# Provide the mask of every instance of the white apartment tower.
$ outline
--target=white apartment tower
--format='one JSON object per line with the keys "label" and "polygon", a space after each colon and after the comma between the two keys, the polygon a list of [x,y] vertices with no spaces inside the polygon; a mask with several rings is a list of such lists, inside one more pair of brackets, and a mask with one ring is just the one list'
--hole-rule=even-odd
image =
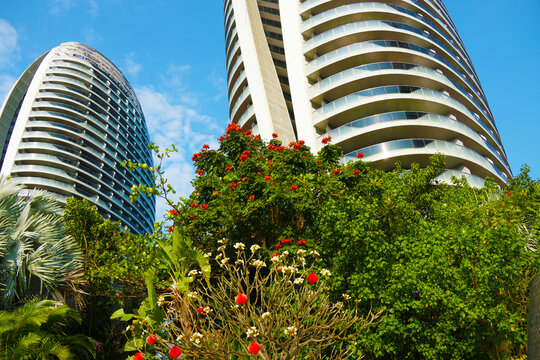
{"label": "white apartment tower", "polygon": [[341,147],[348,158],[354,159],[360,151],[374,167],[390,170],[399,159],[404,169],[413,162],[426,166],[432,154],[441,153],[446,154],[447,168],[440,180],[449,180],[451,176],[466,176],[471,185],[482,186],[487,175],[500,184],[507,182],[511,174],[505,152],[480,82],[456,29],[441,0],[224,0],[228,88],[231,120],[269,140],[274,131],[284,143],[302,138],[315,152],[322,148],[321,139],[331,135],[333,143]]}

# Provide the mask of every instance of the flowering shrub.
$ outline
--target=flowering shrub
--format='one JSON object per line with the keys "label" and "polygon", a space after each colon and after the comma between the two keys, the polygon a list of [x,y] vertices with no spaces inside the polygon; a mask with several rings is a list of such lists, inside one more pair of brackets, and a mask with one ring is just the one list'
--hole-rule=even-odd
{"label": "flowering shrub", "polygon": [[341,301],[333,302],[329,299],[326,283],[331,273],[327,270],[317,268],[318,253],[314,251],[308,253],[303,247],[295,246],[268,259],[257,244],[248,248],[242,243],[237,243],[232,246],[223,243],[216,253],[206,255],[219,271],[216,278],[208,279],[194,269],[187,275],[194,280],[188,291],[174,282],[169,292],[161,295],[157,302],[166,315],[165,321],[155,327],[143,326],[140,334],[133,333],[134,337],[148,334],[146,344],[138,348],[139,353],[160,354],[167,353],[175,359],[181,354],[188,359],[230,359],[258,354],[264,359],[323,359],[345,359],[360,355],[351,342],[346,341],[372,323],[379,314],[372,314],[362,317],[357,313],[355,301],[345,295]]}

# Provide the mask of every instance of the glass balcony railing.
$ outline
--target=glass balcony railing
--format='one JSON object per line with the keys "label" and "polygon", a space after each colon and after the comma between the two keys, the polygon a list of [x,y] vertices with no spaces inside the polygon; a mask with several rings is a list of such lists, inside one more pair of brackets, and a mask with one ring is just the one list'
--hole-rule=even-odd
{"label": "glass balcony railing", "polygon": [[366,101],[365,99],[375,96],[386,95],[400,94],[404,96],[408,96],[412,95],[432,99],[432,100],[452,107],[465,114],[483,128],[502,149],[502,147],[494,133],[485,123],[480,120],[466,107],[461,103],[452,98],[432,89],[408,86],[384,86],[361,91],[351,94],[325,105],[314,112],[313,121],[317,123],[327,119],[350,108],[372,101],[371,99]]}
{"label": "glass balcony railing", "polygon": [[466,125],[458,121],[442,115],[422,112],[403,111],[401,112],[393,112],[375,115],[356,120],[332,130],[320,136],[321,138],[330,136],[338,142],[355,135],[361,132],[365,128],[373,125],[397,121],[408,121],[412,123],[417,122],[431,122],[436,126],[445,127],[454,131],[459,132],[481,144],[482,144],[490,150],[493,156],[497,158],[508,172],[509,170],[506,165],[506,161],[493,145],[483,138],[475,131]]}
{"label": "glass balcony railing", "polygon": [[482,113],[491,120],[491,116],[485,111],[483,105],[478,102],[481,98],[476,98],[462,87],[458,83],[442,74],[430,68],[414,64],[395,62],[383,62],[368,64],[349,69],[326,78],[311,86],[310,90],[312,98],[339,85],[363,76],[368,76],[371,72],[383,70],[405,70],[413,74],[417,74],[420,76],[428,76],[457,89],[476,106],[476,110]]}
{"label": "glass balcony railing", "polygon": [[508,175],[495,166],[483,156],[468,148],[447,141],[426,139],[405,139],[403,140],[398,140],[382,143],[356,150],[345,155],[345,160],[356,160],[357,154],[364,153],[364,159],[369,162],[369,157],[382,154],[387,154],[392,157],[391,152],[400,150],[417,149],[421,149],[430,154],[440,153],[468,160],[484,168],[493,174],[499,177],[504,182],[508,181]]}

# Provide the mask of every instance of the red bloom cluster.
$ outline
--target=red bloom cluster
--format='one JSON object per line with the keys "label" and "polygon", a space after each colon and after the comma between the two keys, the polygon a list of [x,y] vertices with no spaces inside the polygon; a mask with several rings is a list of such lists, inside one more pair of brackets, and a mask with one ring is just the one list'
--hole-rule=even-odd
{"label": "red bloom cluster", "polygon": [[225,169],[225,171],[232,171],[233,170],[232,166],[226,166]]}
{"label": "red bloom cluster", "polygon": [[142,360],[144,359],[144,355],[142,353],[138,352],[134,355],[133,360]]}
{"label": "red bloom cluster", "polygon": [[362,172],[358,169],[355,169],[353,172],[353,174],[357,175],[355,174],[359,174]]}
{"label": "red bloom cluster", "polygon": [[248,180],[248,177],[243,177],[242,180],[242,182],[244,182]]}
{"label": "red bloom cluster", "polygon": [[317,275],[315,273],[311,272],[306,278],[307,281],[311,284],[315,284],[318,280],[319,279]]}
{"label": "red bloom cluster", "polygon": [[283,239],[281,241],[282,244],[291,244],[291,239],[287,238]]}
{"label": "red bloom cluster", "polygon": [[297,244],[298,245],[306,245],[307,243],[307,241],[302,239],[298,241]]}
{"label": "red bloom cluster", "polygon": [[273,151],[280,152],[286,149],[286,147],[284,146],[275,146],[271,144],[269,144],[267,148],[268,150]]}
{"label": "red bloom cluster", "polygon": [[199,307],[197,310],[198,313],[204,313],[204,307]]}
{"label": "red bloom cluster", "polygon": [[331,142],[332,138],[329,136],[324,138],[323,138],[321,142],[324,144],[326,144],[330,142]]}
{"label": "red bloom cluster", "polygon": [[208,209],[208,206],[206,204],[202,204],[200,207],[200,209],[204,210]]}
{"label": "red bloom cluster", "polygon": [[358,158],[362,158],[366,155],[362,152],[361,152],[359,153],[358,153],[356,157]]}
{"label": "red bloom cluster", "polygon": [[194,162],[197,162],[200,158],[201,157],[201,153],[200,152],[198,153],[193,154],[192,158],[190,159]]}
{"label": "red bloom cluster", "polygon": [[168,226],[168,233],[172,233],[174,231],[174,227],[172,226]]}
{"label": "red bloom cluster", "polygon": [[284,246],[280,243],[279,243],[274,245],[276,250],[277,250],[282,247]]}
{"label": "red bloom cluster", "polygon": [[219,191],[218,191],[213,191],[212,195],[216,196],[221,194],[220,193]]}
{"label": "red bloom cluster", "polygon": [[205,150],[210,148],[211,147],[207,144],[204,144],[202,147],[202,149],[206,149]]}
{"label": "red bloom cluster", "polygon": [[273,134],[272,132],[272,137],[275,138],[279,137],[278,136],[278,134],[274,132]]}
{"label": "red bloom cluster", "polygon": [[190,206],[190,208],[197,208],[198,206],[198,204],[194,203],[193,202]]}
{"label": "red bloom cluster", "polygon": [[300,148],[306,143],[302,140],[297,141],[299,142],[290,142],[289,145],[290,148],[294,148],[294,151],[297,152],[299,151],[299,147]]}
{"label": "red bloom cluster", "polygon": [[205,174],[204,171],[203,171],[199,169],[199,170],[196,171],[199,176],[203,176]]}
{"label": "red bloom cluster", "polygon": [[295,185],[291,185],[290,188],[291,191],[293,191],[297,190],[298,187]]}
{"label": "red bloom cluster", "polygon": [[255,196],[253,195],[251,195],[247,198],[250,200],[255,200]]}
{"label": "red bloom cluster", "polygon": [[238,184],[234,182],[233,182],[229,184],[229,187],[232,189],[236,189]]}
{"label": "red bloom cluster", "polygon": [[169,215],[174,216],[179,215],[178,211],[176,209],[172,209],[168,211]]}
{"label": "red bloom cluster", "polygon": [[270,176],[265,176],[264,180],[267,181],[272,180],[272,177]]}
{"label": "red bloom cluster", "polygon": [[340,169],[338,168],[337,168],[333,170],[333,174],[339,174],[340,173]]}
{"label": "red bloom cluster", "polygon": [[173,359],[177,359],[182,353],[181,349],[179,347],[175,346],[174,346],[169,350],[169,354]]}
{"label": "red bloom cluster", "polygon": [[150,345],[154,345],[156,342],[156,336],[154,334],[150,334],[146,339],[146,342]]}
{"label": "red bloom cluster", "polygon": [[229,134],[233,132],[241,132],[241,126],[237,124],[231,123],[227,126],[226,133],[227,134]]}
{"label": "red bloom cluster", "polygon": [[236,303],[240,305],[244,305],[247,301],[248,299],[246,295],[242,293],[238,293],[238,294],[235,299]]}
{"label": "red bloom cluster", "polygon": [[242,134],[246,135],[244,136],[250,137],[252,135],[252,131],[250,130],[248,130]]}
{"label": "red bloom cluster", "polygon": [[251,342],[249,346],[248,347],[248,352],[252,354],[256,354],[260,351],[261,347],[261,345],[255,342]]}

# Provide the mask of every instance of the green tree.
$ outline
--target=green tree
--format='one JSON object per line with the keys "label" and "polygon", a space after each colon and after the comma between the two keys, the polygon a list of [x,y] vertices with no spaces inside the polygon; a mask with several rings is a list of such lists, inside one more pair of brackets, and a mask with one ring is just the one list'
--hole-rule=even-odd
{"label": "green tree", "polygon": [[267,143],[231,123],[220,141],[219,149],[213,150],[206,146],[193,156],[197,174],[192,195],[175,203],[170,197],[172,193],[159,166],[154,170],[156,187],[135,187],[135,193],[160,194],[168,199],[175,228],[192,239],[194,243],[207,251],[216,251],[220,239],[264,246],[270,253],[306,241],[308,249],[320,252],[333,276],[330,285],[336,299],[346,292],[360,300],[359,306],[366,314],[369,309],[385,310],[378,323],[359,335],[357,341],[372,359],[506,359],[524,354],[526,349],[528,290],[529,280],[538,273],[540,262],[536,250],[540,203],[540,184],[529,177],[526,169],[502,189],[488,179],[483,189],[471,188],[464,179],[455,179],[454,185],[440,184],[435,179],[444,167],[444,157],[434,156],[431,165],[424,168],[414,165],[409,169],[403,169],[397,164],[395,171],[385,172],[372,168],[361,159],[342,164],[338,146],[327,144],[315,157],[301,140],[285,146],[276,138]]}
{"label": "green tree", "polygon": [[83,255],[79,246],[64,230],[61,214],[62,208],[51,196],[44,191],[23,192],[23,187],[10,179],[1,179],[0,184],[0,294],[4,307],[9,307],[13,302],[22,301],[25,297],[39,295],[48,296],[55,292],[57,296],[61,296],[59,285],[66,285],[67,281],[77,279],[81,274]]}
{"label": "green tree", "polygon": [[80,323],[81,317],[76,311],[60,303],[48,300],[40,300],[36,299],[29,302],[12,312],[0,311],[0,358],[7,360],[55,360],[88,359],[95,358],[96,351],[95,342],[90,338],[79,334],[71,335],[68,330],[72,323]]}
{"label": "green tree", "polygon": [[155,242],[151,236],[138,235],[132,234],[122,229],[120,223],[103,219],[95,207],[86,200],[80,200],[69,198],[66,204],[64,219],[66,230],[80,245],[83,249],[84,255],[84,276],[81,285],[83,295],[78,303],[82,313],[82,331],[87,335],[99,340],[103,346],[103,350],[100,356],[107,360],[111,359],[122,358],[121,351],[123,344],[121,333],[124,325],[118,321],[111,321],[110,316],[118,307],[137,308],[146,295],[145,274],[155,263]]}

